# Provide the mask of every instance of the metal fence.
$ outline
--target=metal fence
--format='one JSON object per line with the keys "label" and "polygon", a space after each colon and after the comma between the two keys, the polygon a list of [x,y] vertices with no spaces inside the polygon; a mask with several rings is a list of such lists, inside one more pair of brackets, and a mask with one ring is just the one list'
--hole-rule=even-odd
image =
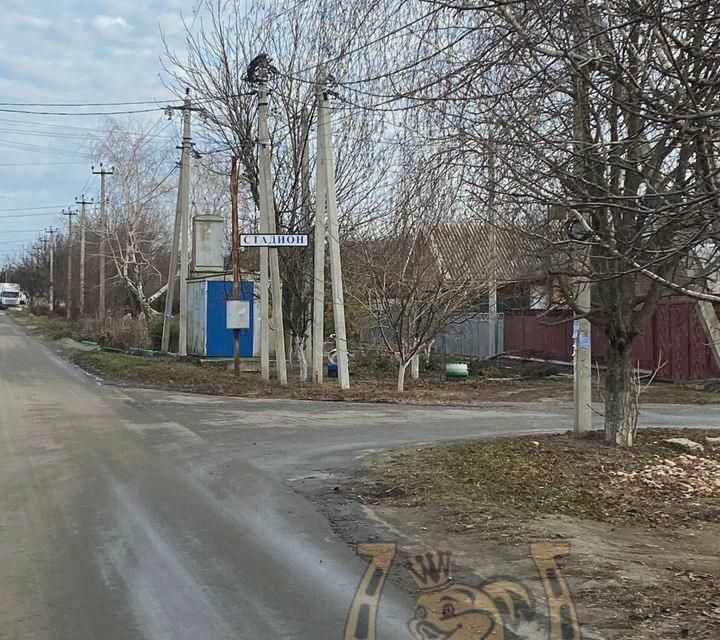
{"label": "metal fence", "polygon": [[[486,358],[489,354],[488,334],[489,328],[488,313],[469,313],[459,315],[453,323],[437,336],[433,344],[433,351],[439,353],[478,358]],[[361,329],[359,337],[363,344],[381,347],[383,343],[380,330],[377,326],[371,326]],[[496,353],[502,352],[504,348],[504,314],[499,312],[498,317],[496,336]],[[391,329],[386,328],[385,332],[392,342],[394,334]]]}
{"label": "metal fence", "polygon": [[[459,316],[456,320],[437,337],[433,348],[435,352],[440,353],[458,355],[477,358],[485,358],[491,355],[489,349],[489,322],[487,313],[477,313]],[[496,337],[496,353],[502,352],[504,348],[504,314],[498,313]]]}
{"label": "metal fence", "polygon": [[[683,298],[670,298],[660,302],[655,313],[643,332],[635,338],[632,349],[633,361],[638,368],[648,371],[658,369],[657,380],[676,381],[720,378],[720,371],[715,364],[709,344],[697,314],[694,301]],[[572,358],[572,313],[568,311],[539,312],[535,311],[513,311],[507,313],[505,321],[505,343],[508,353],[521,354],[570,362]],[[594,327],[592,331],[592,361],[604,365],[607,354],[607,339],[602,331]]]}

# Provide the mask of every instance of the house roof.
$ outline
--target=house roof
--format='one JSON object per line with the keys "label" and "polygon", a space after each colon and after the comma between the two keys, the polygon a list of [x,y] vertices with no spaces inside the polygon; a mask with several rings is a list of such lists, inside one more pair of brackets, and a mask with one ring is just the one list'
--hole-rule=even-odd
{"label": "house roof", "polygon": [[[491,275],[490,224],[480,222],[454,222],[441,224],[425,232],[428,245],[439,267],[447,273],[450,278],[461,280],[469,278],[476,282],[487,283]],[[497,280],[500,285],[542,278],[542,272],[540,255],[543,250],[543,243],[516,229],[497,226],[495,230],[497,253]]]}

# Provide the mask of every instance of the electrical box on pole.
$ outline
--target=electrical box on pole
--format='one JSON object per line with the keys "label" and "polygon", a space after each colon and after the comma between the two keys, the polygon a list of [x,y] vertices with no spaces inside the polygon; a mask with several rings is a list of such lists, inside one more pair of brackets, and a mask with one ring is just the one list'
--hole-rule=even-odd
{"label": "electrical box on pole", "polygon": [[229,329],[247,329],[251,327],[250,308],[250,301],[246,300],[228,300],[226,304],[226,327]]}

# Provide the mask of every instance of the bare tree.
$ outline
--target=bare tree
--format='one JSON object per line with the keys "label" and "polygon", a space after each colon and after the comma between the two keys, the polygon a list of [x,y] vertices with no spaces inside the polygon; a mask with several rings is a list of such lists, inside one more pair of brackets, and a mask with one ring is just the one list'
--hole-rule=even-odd
{"label": "bare tree", "polygon": [[[169,84],[177,90],[190,87],[198,105],[202,107],[206,124],[202,136],[206,163],[229,176],[228,159],[232,154],[239,158],[241,167],[240,201],[250,213],[258,208],[258,173],[256,147],[256,100],[251,87],[245,80],[247,65],[260,51],[270,55],[276,70],[271,81],[271,134],[276,225],[279,232],[312,234],[314,223],[309,167],[314,159],[311,128],[316,108],[316,74],[331,46],[347,47],[353,35],[341,15],[344,9],[328,1],[255,3],[248,8],[244,2],[233,0],[229,2],[205,2],[203,17],[186,34],[186,50],[182,52],[167,51],[165,63]],[[358,227],[377,214],[377,198],[375,194],[389,164],[387,152],[371,143],[383,126],[383,116],[369,111],[355,109],[335,119],[337,189],[343,233]],[[302,378],[304,345],[311,316],[313,247],[280,250],[281,272],[284,288],[283,307]],[[245,227],[256,231],[257,216],[247,216]],[[349,57],[338,68],[354,63]]]}
{"label": "bare tree", "polygon": [[[637,411],[631,351],[634,338],[644,329],[663,296],[677,294],[716,302],[720,297],[707,291],[706,282],[718,270],[718,135],[720,127],[718,59],[715,53],[720,42],[720,9],[710,0],[687,3],[674,0],[609,0],[605,2],[538,0],[520,3],[429,0],[409,3],[396,1],[397,16],[363,43],[368,49],[390,47],[394,56],[375,54],[374,73],[346,78],[347,86],[375,97],[375,109],[423,109],[433,125],[432,145],[442,141],[442,152],[449,169],[461,166],[466,182],[488,207],[489,193],[483,189],[483,155],[491,150],[501,167],[494,185],[496,219],[535,230],[536,239],[546,239],[549,270],[562,284],[574,279],[594,286],[590,312],[577,305],[576,288],[565,286],[566,301],[578,315],[587,316],[609,339],[605,424],[607,442],[627,446],[634,444]],[[572,232],[559,240],[550,213],[565,215]],[[378,12],[385,17],[388,2]]]}
{"label": "bare tree", "polygon": [[372,318],[383,344],[398,361],[397,390],[403,392],[407,367],[461,314],[476,306],[485,286],[469,274],[450,269],[433,255],[430,242],[434,232],[445,224],[457,203],[457,193],[446,179],[443,165],[433,165],[422,159],[413,159],[401,169],[396,192],[393,196],[385,222],[375,226],[372,232],[356,238],[354,255],[350,262],[353,270],[350,293]]}
{"label": "bare tree", "polygon": [[95,142],[95,153],[116,168],[108,187],[108,215],[105,221],[95,218],[95,232],[105,236],[108,258],[114,267],[114,274],[108,281],[116,291],[115,295],[128,306],[131,313],[146,320],[158,313],[151,305],[164,291],[164,275],[160,268],[166,260],[169,241],[169,225],[173,204],[170,194],[176,189],[176,180],[172,180],[175,171],[174,148],[170,145],[157,145],[153,137],[159,122],[152,128],[144,130],[131,122],[120,124],[112,121],[108,126],[107,134]]}

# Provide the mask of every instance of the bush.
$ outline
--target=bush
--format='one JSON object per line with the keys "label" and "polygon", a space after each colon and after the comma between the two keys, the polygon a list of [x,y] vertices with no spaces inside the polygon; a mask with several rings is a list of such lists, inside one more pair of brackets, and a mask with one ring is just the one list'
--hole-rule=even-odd
{"label": "bush", "polygon": [[387,352],[375,349],[366,349],[364,350],[359,350],[354,353],[353,362],[355,369],[362,369],[377,372],[387,372],[392,371],[397,368],[397,362]]}
{"label": "bush", "polygon": [[151,342],[146,321],[141,317],[134,318],[130,315],[126,315],[121,318],[107,318],[101,329],[95,329],[93,336],[100,346],[124,349],[130,347],[147,348],[151,347]]}
{"label": "bush", "polygon": [[429,356],[430,357],[421,356],[421,370],[429,372],[433,372],[442,371],[444,368],[444,364],[445,356],[434,351],[432,351]]}
{"label": "bush", "polygon": [[[162,317],[153,323],[150,329],[149,335],[151,343],[153,349],[157,350],[161,350],[162,343],[163,321]],[[178,351],[179,339],[179,326],[177,321],[172,320],[170,327],[170,333],[169,348],[170,352],[177,353]]]}

